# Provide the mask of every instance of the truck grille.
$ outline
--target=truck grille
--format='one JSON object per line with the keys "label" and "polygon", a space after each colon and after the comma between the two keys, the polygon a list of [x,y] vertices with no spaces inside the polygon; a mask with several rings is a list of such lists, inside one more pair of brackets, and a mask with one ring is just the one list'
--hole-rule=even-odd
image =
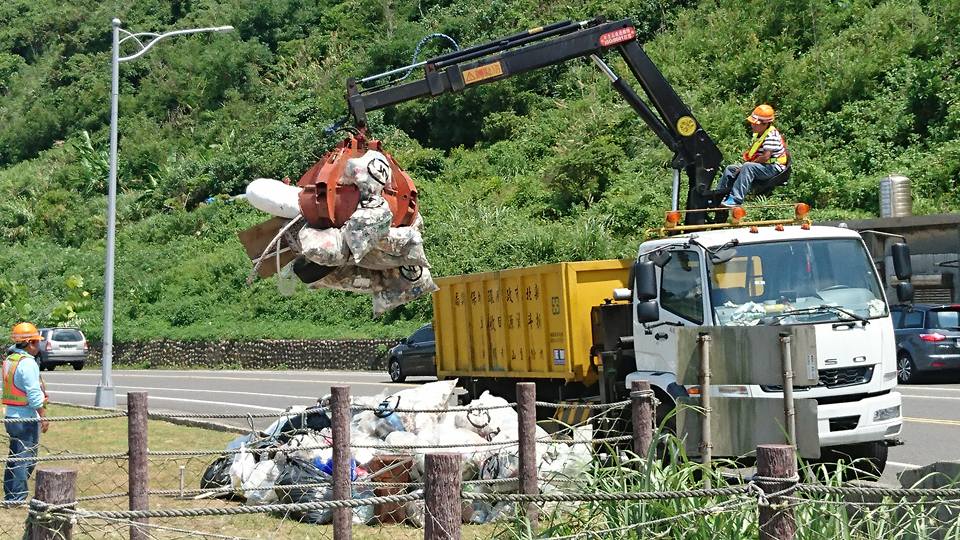
{"label": "truck grille", "polygon": [[874,368],[874,366],[867,366],[827,369],[819,370],[819,386],[824,386],[831,388],[849,386],[867,383],[871,380]]}
{"label": "truck grille", "polygon": [[[836,388],[856,385],[868,383],[872,378],[875,366],[872,365],[868,366],[863,366],[840,368],[823,369],[818,371],[819,383],[816,387]],[[761,385],[761,389],[766,392],[781,392],[783,389],[782,385]],[[794,391],[803,391],[812,388],[812,386],[795,386]]]}

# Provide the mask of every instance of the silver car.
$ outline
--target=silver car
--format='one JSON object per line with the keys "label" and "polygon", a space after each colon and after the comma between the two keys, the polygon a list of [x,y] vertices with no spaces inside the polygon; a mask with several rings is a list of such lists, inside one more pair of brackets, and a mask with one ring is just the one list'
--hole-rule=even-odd
{"label": "silver car", "polygon": [[938,371],[960,371],[960,305],[945,305],[915,304],[911,305],[891,306],[891,312],[894,324],[897,348],[898,381],[902,383],[916,382],[920,374]]}
{"label": "silver car", "polygon": [[79,328],[59,327],[57,328],[41,328],[40,332],[42,340],[40,344],[40,352],[37,357],[40,370],[53,370],[58,365],[71,364],[75,370],[83,369],[89,351],[89,347],[84,335]]}

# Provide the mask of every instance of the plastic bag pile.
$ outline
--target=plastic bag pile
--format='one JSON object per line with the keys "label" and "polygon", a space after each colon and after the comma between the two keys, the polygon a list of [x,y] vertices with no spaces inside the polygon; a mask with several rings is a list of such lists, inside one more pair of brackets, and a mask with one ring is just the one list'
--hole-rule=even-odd
{"label": "plastic bag pile", "polygon": [[292,292],[297,282],[304,281],[312,288],[326,288],[372,295],[373,311],[377,315],[437,290],[424,249],[421,231],[422,220],[418,214],[410,226],[392,227],[393,213],[383,194],[385,188],[392,186],[392,170],[386,156],[379,151],[368,150],[360,157],[348,159],[337,185],[357,187],[361,198],[356,209],[341,227],[318,228],[303,224],[301,218],[300,195],[302,188],[271,179],[256,179],[247,186],[246,198],[255,207],[272,215],[294,220],[284,238],[300,259],[289,262],[279,273],[281,294]]}
{"label": "plastic bag pile", "polygon": [[[519,463],[518,416],[513,407],[494,408],[508,405],[508,401],[485,392],[465,408],[445,412],[402,412],[406,410],[440,410],[448,408],[456,380],[434,382],[388,395],[355,399],[356,404],[375,410],[355,411],[351,421],[351,477],[359,483],[397,481],[384,479],[377,468],[380,456],[406,456],[407,465],[402,481],[422,482],[425,454],[436,451],[461,453],[464,492],[517,492]],[[332,433],[324,412],[311,413],[318,420],[302,422],[303,417],[293,410],[290,415],[277,421],[261,434],[240,437],[226,447],[240,452],[225,454],[209,465],[200,488],[229,488],[229,494],[243,499],[247,504],[296,503],[332,499]],[[538,426],[536,452],[541,492],[548,493],[571,489],[570,483],[583,482],[591,465],[591,432],[588,426],[575,429],[572,444],[551,440],[547,432]],[[475,501],[464,513],[465,522],[481,524],[515,516],[514,503]],[[406,522],[421,527],[424,511],[421,500],[407,503],[404,508]],[[331,511],[316,511],[296,516],[303,521],[324,524],[333,520]],[[355,523],[371,523],[377,520],[372,506],[355,508]],[[374,497],[372,490],[355,487],[353,498]],[[291,427],[291,419],[301,422],[299,427]],[[299,484],[312,484],[320,487],[297,487]]]}

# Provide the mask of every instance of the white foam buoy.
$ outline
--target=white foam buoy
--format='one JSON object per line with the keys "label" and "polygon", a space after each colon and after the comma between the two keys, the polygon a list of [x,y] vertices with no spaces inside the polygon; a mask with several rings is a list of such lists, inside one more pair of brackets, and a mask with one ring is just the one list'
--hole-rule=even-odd
{"label": "white foam buoy", "polygon": [[258,178],[249,183],[246,190],[246,198],[255,208],[275,216],[291,219],[296,217],[300,214],[299,197],[302,188],[295,185],[288,185],[278,180],[265,178]]}

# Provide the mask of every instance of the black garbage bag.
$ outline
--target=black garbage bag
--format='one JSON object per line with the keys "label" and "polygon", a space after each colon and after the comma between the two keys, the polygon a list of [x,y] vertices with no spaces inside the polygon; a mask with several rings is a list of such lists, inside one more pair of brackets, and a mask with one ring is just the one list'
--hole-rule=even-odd
{"label": "black garbage bag", "polygon": [[[307,503],[328,500],[332,499],[332,480],[329,475],[321,471],[310,462],[290,456],[275,483],[274,489],[280,503],[289,504]],[[295,517],[304,522],[316,524],[327,524],[332,522],[332,510],[325,509],[297,513]],[[311,487],[291,487],[305,484],[321,484]]]}
{"label": "black garbage bag", "polygon": [[314,431],[318,432],[326,428],[331,427],[331,421],[325,412],[317,410],[309,412],[306,414],[299,414],[286,418],[277,433],[276,438],[277,443],[281,445],[285,444],[296,435],[308,431]]}
{"label": "black garbage bag", "polygon": [[[231,486],[231,480],[229,472],[234,456],[233,454],[225,454],[216,459],[208,466],[200,480],[200,489],[208,489],[225,488]],[[224,492],[221,496],[228,496],[229,492]]]}

